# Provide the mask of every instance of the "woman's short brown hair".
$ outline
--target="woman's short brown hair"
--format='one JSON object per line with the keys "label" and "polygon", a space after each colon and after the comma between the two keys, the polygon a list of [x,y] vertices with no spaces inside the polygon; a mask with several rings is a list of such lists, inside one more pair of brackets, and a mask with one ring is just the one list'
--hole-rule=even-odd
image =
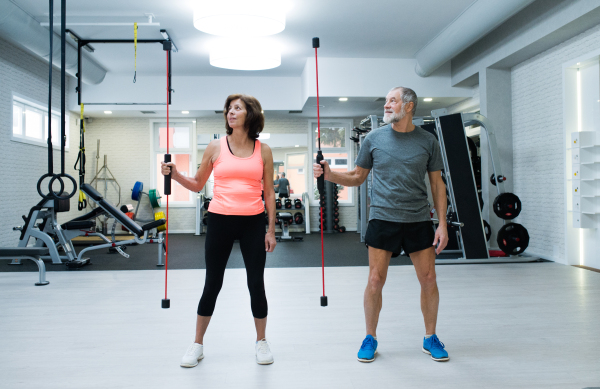
{"label": "woman's short brown hair", "polygon": [[264,127],[264,118],[260,102],[255,97],[243,94],[233,94],[228,96],[225,103],[223,114],[224,114],[226,131],[227,135],[231,135],[233,130],[228,124],[227,117],[229,107],[232,101],[239,99],[243,101],[245,105],[247,113],[245,121],[245,128],[248,129],[248,134],[249,138],[257,140]]}

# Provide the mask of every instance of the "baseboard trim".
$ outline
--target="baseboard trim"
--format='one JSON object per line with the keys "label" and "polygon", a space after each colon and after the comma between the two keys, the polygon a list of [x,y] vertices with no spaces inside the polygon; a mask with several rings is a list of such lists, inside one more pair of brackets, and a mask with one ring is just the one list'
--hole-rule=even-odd
{"label": "baseboard trim", "polygon": [[591,271],[600,273],[600,269],[595,268],[581,265],[572,265],[572,266],[580,268]]}

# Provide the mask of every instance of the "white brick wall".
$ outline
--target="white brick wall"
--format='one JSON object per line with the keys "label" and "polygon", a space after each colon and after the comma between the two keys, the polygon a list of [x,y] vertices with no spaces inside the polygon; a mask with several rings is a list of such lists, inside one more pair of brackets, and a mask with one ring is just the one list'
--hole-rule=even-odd
{"label": "white brick wall", "polygon": [[[0,226],[0,246],[16,246],[18,241],[18,233],[11,230],[15,226],[24,224],[21,215],[27,215],[30,208],[38,203],[41,199],[36,189],[37,181],[41,175],[47,172],[47,147],[32,145],[11,141],[12,131],[12,98],[13,92],[47,107],[48,89],[48,63],[5,41],[0,39],[0,155],[7,167],[0,170],[0,212],[3,221]],[[72,169],[77,155],[79,137],[77,127],[71,117],[69,124],[70,132],[70,151],[66,152],[65,172],[78,179],[77,173]],[[60,110],[60,71],[55,69],[53,73],[53,109]],[[54,173],[60,172],[60,150],[54,150]],[[77,197],[71,205],[77,207]],[[71,78],[67,77],[67,89]],[[62,213],[60,220],[64,220]]]}
{"label": "white brick wall", "polygon": [[566,200],[564,196],[565,190],[565,165],[564,154],[565,142],[563,133],[562,78],[562,63],[600,48],[600,25],[519,64],[512,68],[512,114],[514,157],[514,191],[521,198],[523,210],[517,221],[527,227],[530,235],[530,243],[528,251],[549,259],[564,261],[565,251],[564,241]]}

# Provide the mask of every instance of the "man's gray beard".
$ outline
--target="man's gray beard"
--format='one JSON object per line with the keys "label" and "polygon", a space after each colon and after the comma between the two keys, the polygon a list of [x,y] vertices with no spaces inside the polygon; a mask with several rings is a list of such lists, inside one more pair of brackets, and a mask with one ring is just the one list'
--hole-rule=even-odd
{"label": "man's gray beard", "polygon": [[384,113],[384,119],[383,119],[386,124],[391,124],[396,123],[403,119],[406,115],[406,112],[404,107],[403,106],[400,113],[393,113],[386,116]]}

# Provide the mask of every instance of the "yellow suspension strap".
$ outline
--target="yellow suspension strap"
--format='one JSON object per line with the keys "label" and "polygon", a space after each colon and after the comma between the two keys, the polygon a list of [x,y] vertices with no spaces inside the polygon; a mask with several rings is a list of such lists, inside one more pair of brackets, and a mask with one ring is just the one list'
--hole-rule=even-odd
{"label": "yellow suspension strap", "polygon": [[133,83],[136,83],[137,63],[137,32],[138,28],[137,23],[134,23],[134,69],[134,74]]}
{"label": "yellow suspension strap", "polygon": [[[79,193],[78,210],[82,210],[87,207],[87,200],[85,195],[81,189],[81,187],[85,182],[85,156],[84,135],[85,131],[84,112],[84,104],[80,104],[80,144],[78,156],[74,166],[74,170],[79,170],[79,185],[80,189]],[[79,168],[76,167],[79,162]]]}

